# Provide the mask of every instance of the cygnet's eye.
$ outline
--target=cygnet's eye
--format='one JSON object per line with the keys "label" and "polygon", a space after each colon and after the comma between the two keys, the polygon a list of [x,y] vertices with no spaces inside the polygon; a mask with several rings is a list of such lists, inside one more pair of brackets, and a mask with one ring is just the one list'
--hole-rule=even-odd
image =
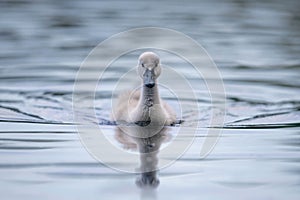
{"label": "cygnet's eye", "polygon": [[144,64],[143,63],[141,64],[143,68],[145,68]]}

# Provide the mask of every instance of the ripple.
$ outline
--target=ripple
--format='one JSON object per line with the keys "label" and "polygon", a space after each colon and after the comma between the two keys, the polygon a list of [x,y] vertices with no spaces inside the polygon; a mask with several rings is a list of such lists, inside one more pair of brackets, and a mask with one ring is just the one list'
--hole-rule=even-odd
{"label": "ripple", "polygon": [[228,129],[270,129],[285,128],[298,127],[300,126],[300,122],[298,123],[289,123],[273,124],[255,124],[239,125],[227,125],[221,128]]}
{"label": "ripple", "polygon": [[100,163],[96,162],[91,163],[93,162],[50,162],[46,163],[20,163],[4,164],[0,164],[0,168],[5,168],[3,169],[9,168],[7,169],[14,168],[20,169],[25,168],[35,168],[52,167],[60,167],[58,168],[67,167],[76,167],[80,168],[89,167],[93,167],[97,168],[100,166],[104,166]]}
{"label": "ripple", "polygon": [[45,150],[52,149],[55,147],[45,147],[29,146],[5,146],[1,145],[0,148],[0,150]]}

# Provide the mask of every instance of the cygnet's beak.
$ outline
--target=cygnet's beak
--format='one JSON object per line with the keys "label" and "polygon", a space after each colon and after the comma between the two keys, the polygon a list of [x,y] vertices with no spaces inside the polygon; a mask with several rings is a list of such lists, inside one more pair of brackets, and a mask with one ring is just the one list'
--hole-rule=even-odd
{"label": "cygnet's beak", "polygon": [[154,78],[155,74],[154,76],[154,70],[152,70],[146,69],[146,70],[143,76],[143,81],[145,86],[149,88],[153,88],[155,86],[155,82]]}

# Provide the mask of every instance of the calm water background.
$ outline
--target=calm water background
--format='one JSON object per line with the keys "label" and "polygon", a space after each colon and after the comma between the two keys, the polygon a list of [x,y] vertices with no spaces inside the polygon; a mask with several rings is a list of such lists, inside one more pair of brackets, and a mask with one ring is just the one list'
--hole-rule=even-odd
{"label": "calm water background", "polygon": [[[142,199],[146,198],[163,199],[230,199],[234,198],[251,199],[299,199],[300,195],[300,59],[300,22],[299,1],[222,1],[170,1],[146,3],[141,1],[58,1],[34,1],[26,0],[6,1],[0,0],[0,180],[0,189],[1,199],[83,199]],[[199,159],[199,141],[196,141],[189,151],[173,165],[160,171],[160,185],[156,190],[144,191],[135,186],[135,175],[120,173],[106,167],[92,158],[81,145],[73,122],[72,103],[72,92],[75,76],[81,62],[98,43],[118,32],[142,26],[155,26],[171,28],[183,32],[203,45],[219,67],[225,84],[227,99],[227,115],[222,137],[212,153],[204,160]],[[112,134],[115,126],[107,125],[110,110],[108,93],[112,83],[124,72],[124,65],[111,71],[111,77],[105,81],[107,91],[97,91],[96,115],[101,123]],[[203,108],[201,118],[192,120],[200,121],[203,126],[198,129],[206,129],[207,115],[209,115],[210,103],[202,85],[197,92],[204,94],[198,99]],[[180,65],[166,54],[165,63],[180,70]],[[124,63],[136,60],[138,52],[125,57]],[[189,113],[183,113],[183,117],[190,119]],[[166,98],[171,105],[174,100]]]}

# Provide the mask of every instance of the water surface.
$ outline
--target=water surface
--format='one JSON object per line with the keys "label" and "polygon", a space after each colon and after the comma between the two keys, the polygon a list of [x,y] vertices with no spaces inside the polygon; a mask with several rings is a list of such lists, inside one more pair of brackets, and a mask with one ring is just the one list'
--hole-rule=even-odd
{"label": "water surface", "polygon": [[[0,165],[0,192],[3,199],[55,199],[83,199],[141,199],[146,198],[167,199],[201,199],[230,199],[238,197],[245,199],[299,199],[300,169],[300,134],[299,130],[300,120],[300,58],[300,18],[298,10],[299,2],[291,0],[287,2],[275,1],[260,2],[256,1],[202,1],[181,2],[168,1],[149,4],[138,1],[112,1],[108,2],[88,1],[0,1],[0,8]],[[183,32],[203,45],[219,67],[224,81],[227,97],[226,118],[221,137],[211,154],[205,159],[199,159],[200,148],[206,132],[211,108],[210,100],[204,83],[193,77],[193,73],[185,70],[187,65],[164,52],[159,52],[163,63],[179,71],[185,71],[189,81],[200,86],[196,90],[201,107],[199,117],[195,118],[191,112],[183,113],[184,123],[180,126],[187,126],[193,122],[201,122],[193,145],[177,162],[159,172],[160,185],[156,190],[144,191],[135,185],[136,175],[115,171],[98,162],[89,155],[80,142],[73,119],[72,104],[72,96],[74,80],[80,64],[92,49],[100,42],[113,34],[140,26],[158,26],[170,28]],[[123,56],[107,73],[108,78],[102,82],[105,90],[97,90],[95,112],[99,123],[114,139],[115,126],[109,123],[111,90],[115,81],[136,61],[139,51]],[[176,105],[176,99],[162,88],[162,96],[170,105]],[[194,135],[188,132],[181,140],[188,140]],[[78,80],[87,85],[90,79]],[[93,116],[86,116],[87,119],[93,120]],[[188,97],[184,103],[189,104]]]}

